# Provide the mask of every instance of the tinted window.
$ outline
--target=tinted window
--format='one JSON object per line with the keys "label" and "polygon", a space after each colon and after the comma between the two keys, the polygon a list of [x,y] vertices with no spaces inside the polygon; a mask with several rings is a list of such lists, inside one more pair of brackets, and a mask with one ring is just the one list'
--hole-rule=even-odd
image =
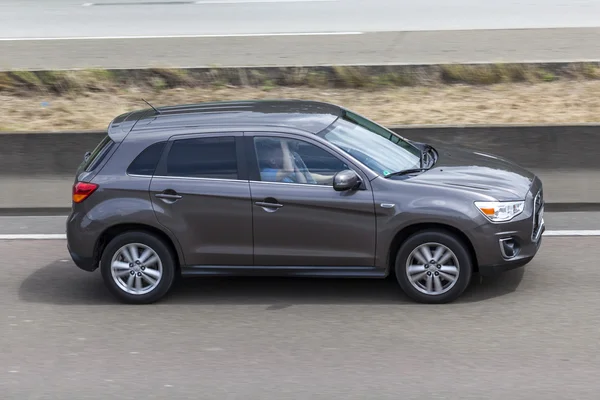
{"label": "tinted window", "polygon": [[110,138],[108,135],[102,139],[96,147],[91,153],[87,160],[85,160],[83,164],[85,171],[91,171],[99,165],[109,151],[114,142]]}
{"label": "tinted window", "polygon": [[127,171],[128,174],[139,175],[153,175],[163,150],[167,142],[158,142],[149,146],[138,155],[130,165]]}
{"label": "tinted window", "polygon": [[220,137],[218,138],[203,138],[183,139],[174,141],[169,153],[167,161],[167,174],[171,176],[198,177],[207,178],[234,179],[238,179],[238,172],[235,139],[234,137]]}
{"label": "tinted window", "polygon": [[349,168],[344,162],[325,150],[315,145],[300,140],[279,138],[257,137],[254,139],[258,163],[262,181],[328,185],[332,185],[334,175],[338,172]]}

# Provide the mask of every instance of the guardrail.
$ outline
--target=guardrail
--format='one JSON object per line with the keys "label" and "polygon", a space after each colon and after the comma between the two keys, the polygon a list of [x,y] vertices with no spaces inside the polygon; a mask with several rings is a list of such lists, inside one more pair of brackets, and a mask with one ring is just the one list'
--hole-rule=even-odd
{"label": "guardrail", "polygon": [[[600,204],[600,125],[536,126],[505,125],[493,126],[412,126],[392,127],[393,130],[410,139],[427,142],[453,144],[496,154],[510,159],[539,174],[544,182],[547,202],[558,204]],[[70,206],[70,190],[76,168],[86,151],[93,149],[105,132],[101,131],[82,132],[40,133],[0,133],[0,208],[65,208]]]}

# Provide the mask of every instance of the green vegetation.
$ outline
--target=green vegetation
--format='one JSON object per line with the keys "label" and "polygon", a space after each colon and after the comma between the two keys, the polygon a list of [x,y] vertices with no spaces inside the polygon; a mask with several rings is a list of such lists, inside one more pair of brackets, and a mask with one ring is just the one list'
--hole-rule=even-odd
{"label": "green vegetation", "polygon": [[0,92],[21,95],[46,93],[55,95],[78,94],[89,92],[109,92],[135,87],[158,92],[174,88],[229,87],[252,87],[270,90],[279,87],[336,88],[373,90],[394,87],[431,86],[463,84],[481,86],[505,83],[534,83],[570,80],[600,80],[600,66],[596,63],[557,63],[553,64],[498,64],[466,65],[453,64],[425,66],[348,66],[285,68],[217,68],[195,69],[165,69],[155,68],[140,70],[93,70],[71,71],[18,71],[0,72]]}
{"label": "green vegetation", "polygon": [[600,65],[596,63],[565,63],[561,64],[510,64],[395,66],[352,66],[280,68],[231,68],[177,69],[157,68],[134,70],[22,71],[0,72],[0,109],[5,117],[0,123],[0,132],[57,131],[106,128],[106,124],[118,114],[146,107],[142,97],[158,106],[209,101],[292,98],[330,102],[353,109],[385,125],[412,124],[567,123],[597,122],[600,100],[597,95],[600,90]]}

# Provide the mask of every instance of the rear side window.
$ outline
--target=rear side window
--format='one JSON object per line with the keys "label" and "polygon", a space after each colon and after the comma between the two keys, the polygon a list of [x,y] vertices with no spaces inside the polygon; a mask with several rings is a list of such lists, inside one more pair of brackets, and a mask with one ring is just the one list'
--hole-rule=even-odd
{"label": "rear side window", "polygon": [[87,160],[84,161],[84,170],[88,172],[94,170],[102,161],[108,153],[110,149],[114,143],[107,134],[107,136],[105,136],[91,153]]}
{"label": "rear side window", "polygon": [[155,171],[165,146],[166,142],[164,141],[155,143],[145,148],[133,161],[127,169],[127,173],[133,175],[153,175]]}
{"label": "rear side window", "polygon": [[203,138],[183,139],[174,141],[167,158],[167,175],[171,176],[205,178],[222,179],[238,179],[238,170],[235,137],[211,137],[209,138]]}

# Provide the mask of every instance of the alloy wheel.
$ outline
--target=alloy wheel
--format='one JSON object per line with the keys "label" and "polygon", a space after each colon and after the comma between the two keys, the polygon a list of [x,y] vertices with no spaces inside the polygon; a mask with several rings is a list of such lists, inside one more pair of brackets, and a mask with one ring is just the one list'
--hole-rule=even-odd
{"label": "alloy wheel", "polygon": [[149,246],[139,243],[130,243],[117,250],[111,260],[111,274],[114,281],[120,289],[127,293],[134,295],[142,295],[150,292],[158,286],[161,280],[163,273],[163,267],[161,259],[156,252]]}
{"label": "alloy wheel", "polygon": [[458,259],[454,252],[446,246],[439,243],[429,242],[420,245],[411,252],[406,263],[406,273],[410,283],[416,289],[422,293],[429,295],[440,295],[449,291],[458,281],[460,270]]}

